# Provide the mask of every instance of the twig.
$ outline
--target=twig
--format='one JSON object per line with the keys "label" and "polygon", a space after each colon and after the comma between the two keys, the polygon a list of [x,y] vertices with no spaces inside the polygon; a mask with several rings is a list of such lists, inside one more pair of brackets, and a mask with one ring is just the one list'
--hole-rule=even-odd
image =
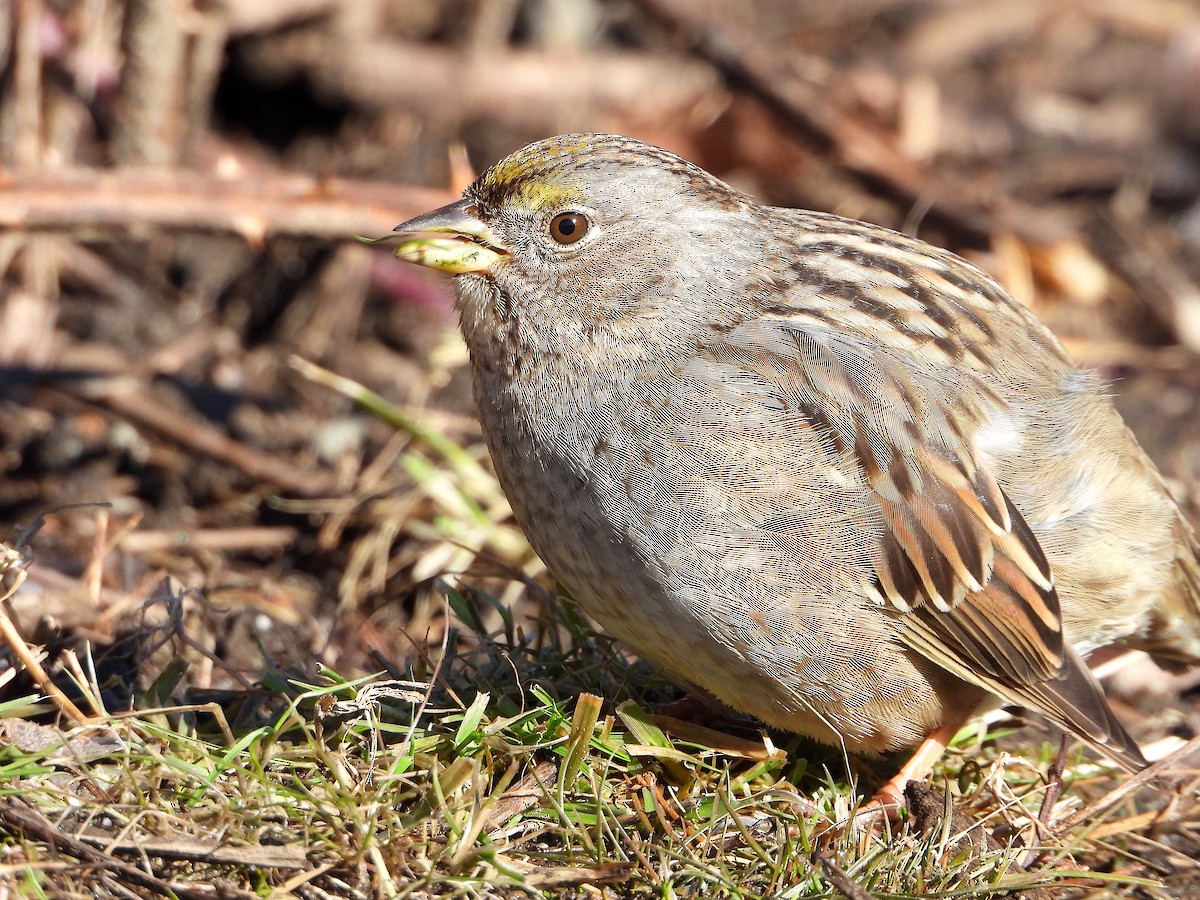
{"label": "twig", "polygon": [[288,26],[304,20],[313,19],[329,14],[352,0],[256,0],[252,3],[230,3],[224,12],[230,32],[235,36],[280,31]]}
{"label": "twig", "polygon": [[[129,884],[135,885],[160,896],[181,898],[181,900],[209,900],[216,895],[215,889],[203,890],[170,883],[91,847],[77,838],[64,832],[31,807],[16,799],[0,799],[0,822],[10,831],[50,845],[58,851],[104,871],[113,873]],[[226,887],[221,896],[254,898],[255,894]]]}
{"label": "twig", "polygon": [[[595,52],[571,56],[571,78],[559,77],[560,55],[529,51],[477,49],[469,52],[383,38],[345,40],[309,30],[298,30],[258,45],[259,56],[244,55],[247,64],[267,72],[302,71],[322,94],[371,109],[402,107],[417,112],[424,119],[449,123],[450,127],[479,115],[503,115],[506,120],[540,126],[584,125],[605,111],[645,121],[681,119],[721,93],[719,82],[709,67],[671,53]],[[447,102],[447,85],[453,85],[453,102]]]}
{"label": "twig", "polygon": [[28,646],[20,636],[4,608],[0,604],[0,637],[9,647],[41,691],[52,700],[59,709],[76,724],[87,722],[90,718],[76,706],[58,687],[48,675]]}
{"label": "twig", "polygon": [[193,23],[182,102],[183,116],[183,133],[181,137],[180,158],[189,163],[194,162],[209,126],[211,113],[214,107],[214,98],[223,67],[226,47],[229,39],[228,11],[231,6],[250,6],[255,4],[233,4],[221,2],[212,4],[198,4],[193,14]]}
{"label": "twig", "polygon": [[1076,827],[1105,811],[1139,790],[1156,777],[1166,774],[1178,763],[1200,750],[1200,736],[1195,736],[1174,753],[1158,761],[1132,776],[1106,795],[1057,824],[1057,829],[1064,832]]}
{"label": "twig", "polygon": [[848,900],[872,900],[872,895],[862,886],[853,880],[845,870],[822,848],[818,847],[814,854],[824,873],[827,881],[838,891],[845,895]]}
{"label": "twig", "polygon": [[11,577],[10,587],[0,595],[0,637],[9,647],[41,691],[52,700],[61,711],[77,725],[89,721],[89,717],[76,706],[52,680],[17,630],[9,616],[6,603],[24,581],[28,559],[5,544],[0,544],[0,578]]}
{"label": "twig", "polygon": [[302,468],[254,449],[199,421],[179,414],[166,406],[147,390],[110,383],[95,393],[84,392],[122,416],[142,425],[150,427],[185,446],[237,469],[248,476],[302,496],[319,496],[334,489],[334,480],[328,473]]}
{"label": "twig", "polygon": [[219,552],[229,550],[280,550],[294,543],[298,536],[298,530],[288,526],[272,527],[263,526],[219,529],[160,530],[145,530],[129,533],[121,538],[119,545],[124,552],[135,554],[154,553],[172,550],[201,550]]}
{"label": "twig", "polygon": [[303,848],[289,846],[228,846],[212,841],[203,841],[185,837],[159,840],[114,840],[109,836],[82,834],[77,837],[90,846],[102,847],[109,853],[133,853],[143,856],[154,856],[165,860],[198,862],[216,865],[240,866],[283,869],[308,869],[310,865]]}
{"label": "twig", "polygon": [[[1040,844],[1045,834],[1050,833],[1050,818],[1056,803],[1061,795],[1069,740],[1068,735],[1064,732],[1060,740],[1060,746],[1055,760],[1048,769],[1046,789],[1035,822],[1035,828]],[[1038,866],[1048,854],[1048,850],[1034,850],[1029,853],[1021,867],[1027,870]]]}
{"label": "twig", "polygon": [[43,10],[41,0],[20,0],[15,5],[16,14],[13,24],[14,35],[12,81],[9,89],[12,93],[12,113],[14,117],[13,158],[17,167],[23,169],[35,168],[41,161],[41,71],[40,42]]}
{"label": "twig", "polygon": [[447,192],[411,186],[267,172],[257,177],[221,178],[194,172],[156,172],[134,169],[110,171],[76,169],[30,173],[0,172],[0,228],[79,231],[106,228],[149,230],[170,227],[237,233],[256,245],[269,235],[294,235],[347,239],[356,234],[387,234],[399,221],[457,199]]}
{"label": "twig", "polygon": [[178,161],[182,128],[181,103],[184,47],[183,4],[158,0],[126,0],[121,45],[124,57],[114,128],[113,155],[119,163],[168,167]]}
{"label": "twig", "polygon": [[984,195],[976,186],[932,175],[878,131],[830,102],[828,86],[807,81],[795,69],[777,58],[749,32],[731,34],[729,27],[720,27],[701,18],[684,0],[635,0],[650,17],[686,42],[694,53],[716,67],[732,88],[751,94],[804,137],[822,147],[832,149],[846,168],[913,203],[927,204],[930,214],[980,236],[989,236],[997,232],[1013,233],[1033,243],[1047,243],[1065,236],[1066,229],[1060,217],[1050,216],[1005,197]]}

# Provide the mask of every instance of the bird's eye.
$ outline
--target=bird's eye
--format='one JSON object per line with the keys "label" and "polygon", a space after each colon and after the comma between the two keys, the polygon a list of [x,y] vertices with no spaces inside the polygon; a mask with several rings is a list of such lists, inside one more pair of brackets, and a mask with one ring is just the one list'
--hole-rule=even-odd
{"label": "bird's eye", "polygon": [[575,212],[566,212],[555,215],[551,220],[549,226],[550,233],[553,239],[560,244],[567,245],[576,243],[587,233],[590,223],[585,215]]}

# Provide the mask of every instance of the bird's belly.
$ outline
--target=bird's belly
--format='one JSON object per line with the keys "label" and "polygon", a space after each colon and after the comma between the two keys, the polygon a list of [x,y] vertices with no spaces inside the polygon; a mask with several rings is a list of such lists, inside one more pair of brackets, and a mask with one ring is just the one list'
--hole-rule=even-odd
{"label": "bird's belly", "polygon": [[[759,491],[729,492],[728,479],[688,470],[685,475],[660,463],[654,471],[593,471],[589,477],[545,451],[497,460],[497,469],[518,519],[536,551],[587,612],[641,658],[664,669],[675,680],[708,693],[730,707],[778,727],[859,752],[877,752],[913,745],[941,722],[949,698],[974,705],[980,694],[904,647],[896,636],[894,613],[876,605],[860,588],[871,572],[861,546],[872,523],[836,494],[847,490],[845,479],[833,476],[816,485],[811,474],[794,478],[794,491],[776,499],[788,511],[785,518],[765,516]],[[820,526],[821,538],[806,535],[805,528]],[[607,446],[619,458],[613,439]]]}

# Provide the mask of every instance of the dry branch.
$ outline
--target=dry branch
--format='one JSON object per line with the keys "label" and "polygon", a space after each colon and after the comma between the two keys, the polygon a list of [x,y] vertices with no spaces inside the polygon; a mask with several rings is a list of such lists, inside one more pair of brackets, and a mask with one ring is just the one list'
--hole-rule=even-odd
{"label": "dry branch", "polygon": [[231,35],[240,36],[274,31],[305,20],[317,18],[335,11],[346,4],[346,0],[256,0],[252,3],[230,3],[224,12]]}
{"label": "dry branch", "polygon": [[293,235],[340,239],[358,234],[375,235],[387,233],[400,221],[455,199],[448,192],[401,185],[273,173],[259,178],[225,179],[192,172],[154,172],[132,169],[109,171],[79,169],[59,172],[0,173],[0,228],[78,231],[108,228],[143,230],[166,227],[233,232],[256,244],[269,235]]}
{"label": "dry branch", "polygon": [[457,124],[480,115],[543,125],[565,115],[584,123],[606,113],[653,121],[687,116],[722,87],[709,66],[661,54],[610,52],[554,55],[527,51],[497,50],[462,51],[392,40],[354,41],[351,45],[313,29],[277,39],[248,56],[250,63],[271,74],[301,70],[324,95],[369,108],[399,106],[419,112],[424,119]]}
{"label": "dry branch", "polygon": [[78,860],[82,863],[111,874],[125,884],[137,887],[154,895],[199,900],[212,897],[254,897],[252,893],[224,887],[220,890],[199,888],[168,882],[92,847],[52,823],[31,806],[15,798],[0,800],[0,830],[22,835],[28,840],[36,840],[50,845],[58,852]]}
{"label": "dry branch", "polygon": [[828,85],[806,75],[795,62],[793,53],[783,59],[746,29],[736,30],[705,20],[684,0],[636,0],[648,15],[672,32],[721,73],[730,86],[754,96],[796,132],[825,151],[832,152],[847,169],[917,206],[927,206],[931,215],[981,236],[1010,232],[1032,243],[1047,243],[1066,237],[1071,230],[1061,214],[1053,216],[972,184],[934,175],[899,149],[898,141],[830,102]]}
{"label": "dry branch", "polygon": [[185,47],[184,14],[183,4],[158,0],[127,0],[122,38],[122,48],[125,59],[120,86],[113,138],[113,155],[119,163],[167,166],[178,162],[183,126],[180,92]]}
{"label": "dry branch", "polygon": [[154,840],[114,840],[111,835],[82,834],[78,836],[81,841],[98,846],[110,853],[124,853],[155,857],[165,860],[196,862],[210,865],[243,866],[255,868],[292,869],[311,869],[303,848],[292,846],[227,846],[216,842],[199,840],[186,836],[180,836]]}
{"label": "dry branch", "polygon": [[116,413],[143,426],[154,429],[195,452],[237,469],[250,478],[301,496],[320,496],[335,490],[335,479],[327,472],[306,469],[267,454],[234,439],[214,428],[168,408],[146,389],[136,386],[112,382],[89,386],[88,394]]}

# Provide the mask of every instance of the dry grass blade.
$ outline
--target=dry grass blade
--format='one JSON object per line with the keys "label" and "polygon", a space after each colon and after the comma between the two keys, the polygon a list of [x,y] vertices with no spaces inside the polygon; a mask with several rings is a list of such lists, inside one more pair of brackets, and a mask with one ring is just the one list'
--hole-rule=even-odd
{"label": "dry grass blade", "polygon": [[[32,808],[13,799],[0,799],[0,818],[11,833],[42,841],[54,847],[57,851],[116,875],[125,883],[139,887],[159,896],[180,898],[184,900],[208,900],[219,895],[215,889],[195,887],[169,883],[93,848],[81,840],[63,832]],[[235,891],[221,896],[254,897],[250,891]]]}
{"label": "dry grass blade", "polygon": [[1170,774],[1178,764],[1200,751],[1200,735],[1191,739],[1176,751],[1126,779],[1096,801],[1056,824],[1056,828],[1061,832],[1067,832],[1087,822],[1136,793],[1156,778]]}
{"label": "dry grass blade", "polygon": [[0,543],[0,583],[7,585],[0,597],[0,636],[43,693],[54,701],[57,707],[75,724],[87,722],[90,718],[70,700],[50,677],[42,666],[38,658],[15,627],[8,613],[7,602],[25,580],[29,558],[4,543]]}
{"label": "dry grass blade", "polygon": [[864,888],[856,882],[823,850],[819,848],[815,851],[815,856],[824,871],[826,877],[834,888],[844,894],[847,900],[872,900],[872,895]]}

